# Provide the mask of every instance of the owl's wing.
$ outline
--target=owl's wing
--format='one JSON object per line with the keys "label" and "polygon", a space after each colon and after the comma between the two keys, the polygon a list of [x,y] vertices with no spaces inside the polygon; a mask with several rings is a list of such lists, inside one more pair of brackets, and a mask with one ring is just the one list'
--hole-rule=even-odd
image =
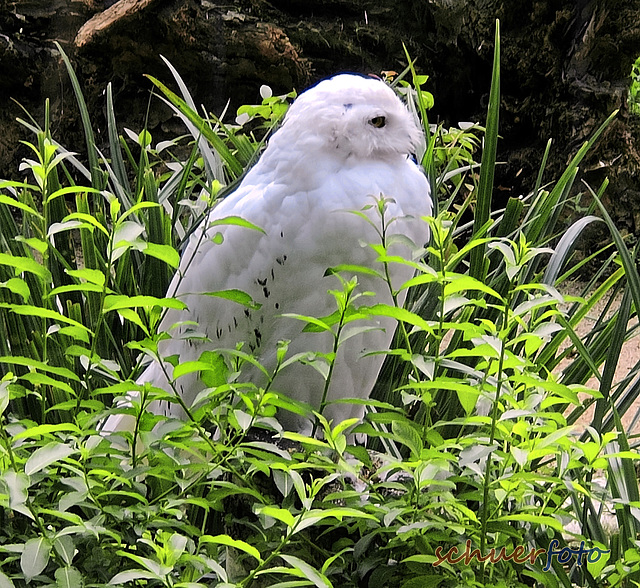
{"label": "owl's wing", "polygon": [[[168,332],[171,338],[159,343],[159,354],[163,357],[178,355],[181,363],[198,359],[205,349],[234,347],[237,341],[249,341],[251,333],[251,307],[222,297],[230,291],[244,291],[253,299],[262,294],[263,268],[268,264],[267,259],[278,261],[271,253],[266,232],[257,224],[269,221],[265,203],[277,199],[281,188],[263,184],[254,168],[236,190],[212,209],[207,217],[192,235],[181,257],[180,265],[169,286],[167,296],[176,297],[187,305],[186,310],[169,309],[158,328],[160,332]],[[153,361],[138,379],[139,383],[148,382],[169,392],[173,389],[167,377],[173,375],[170,363]],[[133,429],[133,416],[120,414],[111,416],[102,424],[101,431],[108,432]],[[185,401],[189,406],[195,396],[193,380],[198,376],[192,375],[178,381],[178,392],[186,396]],[[128,406],[139,394],[133,390],[122,406]],[[158,412],[171,412],[170,407],[156,405],[151,407]],[[238,217],[249,221],[250,225],[237,224]]]}
{"label": "owl's wing", "polygon": [[[260,163],[249,173],[237,191],[213,209],[205,225],[192,236],[167,294],[185,302],[187,310],[169,310],[159,328],[172,336],[158,345],[162,357],[177,355],[180,362],[198,360],[203,351],[233,348],[240,342],[269,370],[274,369],[278,340],[291,340],[290,354],[309,351],[330,352],[332,341],[328,334],[303,333],[304,322],[281,316],[283,312],[322,317],[330,314],[337,308],[328,290],[339,288],[339,281],[325,271],[342,263],[382,268],[369,244],[380,241],[376,228],[352,211],[368,206],[367,213],[374,226],[381,225],[372,205],[375,198],[384,195],[394,199],[388,206],[387,216],[398,219],[389,226],[389,234],[402,234],[420,246],[428,240],[428,226],[418,217],[430,213],[429,187],[424,174],[411,162],[401,159],[390,163],[376,162],[334,169],[321,162],[304,177],[288,177],[280,170],[276,178],[260,173]],[[350,339],[343,347],[330,392],[330,398],[367,397],[379,370],[382,356],[359,359],[365,351],[388,348],[395,325],[390,319],[370,324],[374,330]],[[318,406],[325,382],[312,367],[293,364],[276,379],[277,389],[292,397]],[[359,291],[377,292],[368,303],[392,303],[387,285],[377,278],[360,274]],[[170,391],[171,365],[154,362],[139,379]],[[203,386],[195,373],[177,379],[173,386],[189,407]],[[238,290],[248,294],[260,308],[252,308],[210,293]],[[411,277],[411,269],[394,265],[390,274],[395,287]],[[131,427],[123,421],[111,416],[103,430],[120,430]],[[262,230],[227,223],[230,217],[241,217]],[[410,258],[412,249],[402,246],[394,253]],[[334,418],[349,417],[342,404]],[[175,405],[166,412],[182,417]]]}

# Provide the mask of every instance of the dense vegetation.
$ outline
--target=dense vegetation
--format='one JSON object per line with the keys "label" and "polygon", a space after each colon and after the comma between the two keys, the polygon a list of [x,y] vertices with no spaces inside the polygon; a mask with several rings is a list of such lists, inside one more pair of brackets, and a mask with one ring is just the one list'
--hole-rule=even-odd
{"label": "dense vegetation", "polygon": [[[639,391],[638,365],[618,383],[613,378],[623,341],[636,331],[640,281],[631,252],[599,203],[606,186],[575,186],[581,161],[609,121],[576,154],[560,178],[550,183],[544,177],[545,157],[526,197],[510,199],[504,211],[491,212],[499,117],[499,39],[498,35],[486,124],[446,128],[429,125],[427,114],[432,98],[411,66],[392,82],[421,118],[427,139],[421,158],[439,203],[430,223],[433,241],[410,283],[407,308],[375,306],[351,298],[352,280],[344,278],[335,296],[340,321],[313,320],[338,338],[349,322],[374,314],[396,317],[400,325],[364,421],[333,425],[318,415],[319,438],[284,432],[278,440],[254,432],[278,429],[272,417],[284,401],[272,390],[241,382],[236,376],[243,363],[257,360],[239,351],[225,367],[213,353],[174,372],[175,377],[198,370],[209,387],[187,423],[153,415],[145,407],[157,397],[177,401],[167,392],[134,383],[144,357],[157,355],[157,325],[164,309],[181,303],[163,296],[183,243],[208,208],[225,195],[259,153],[265,132],[283,116],[289,97],[275,97],[264,87],[262,104],[242,108],[234,125],[198,112],[177,72],[171,68],[181,96],[154,79],[163,99],[184,122],[189,134],[157,145],[147,130],[118,135],[110,87],[106,93],[109,153],[99,151],[79,84],[66,60],[84,125],[86,147],[81,157],[53,137],[48,111],[43,123],[22,121],[36,139],[27,144],[33,154],[21,163],[24,182],[0,181],[0,515],[0,587],[21,586],[289,586],[631,586],[640,583],[638,544],[640,499],[632,449],[620,421]],[[584,227],[605,220],[613,244],[572,266],[572,252]],[[108,438],[97,433],[98,424],[113,411],[127,411],[137,419],[134,432]],[[561,294],[564,285],[588,261],[599,259],[600,268],[579,298]],[[567,227],[559,223],[565,203],[584,195],[588,213]],[[133,389],[141,390],[141,401],[128,408],[114,408],[113,400]],[[381,264],[410,263],[387,255],[383,229],[376,245]],[[583,320],[593,325],[582,339],[575,333]],[[367,447],[354,443],[359,434],[366,434]],[[378,202],[384,228],[384,202]]]}
{"label": "dense vegetation", "polygon": [[629,110],[635,114],[640,114],[640,55],[632,66],[630,90],[629,95]]}

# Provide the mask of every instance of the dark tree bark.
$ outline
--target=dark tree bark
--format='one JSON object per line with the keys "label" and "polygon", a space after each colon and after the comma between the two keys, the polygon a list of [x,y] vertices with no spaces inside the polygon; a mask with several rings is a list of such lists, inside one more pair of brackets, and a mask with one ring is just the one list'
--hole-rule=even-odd
{"label": "dark tree bark", "polygon": [[233,4],[219,0],[55,0],[45,3],[36,0],[0,1],[0,177],[16,176],[19,159],[18,139],[28,136],[13,120],[24,113],[10,98],[20,101],[38,120],[45,97],[51,98],[57,139],[77,150],[82,144],[77,111],[64,67],[52,44],[57,39],[72,58],[84,87],[96,127],[103,129],[104,89],[111,80],[120,124],[139,130],[146,121],[154,137],[180,132],[169,112],[155,99],[149,104],[150,85],[144,73],[168,82],[172,79],[158,55],[165,55],[183,76],[197,101],[218,114],[230,98],[232,107],[257,101],[259,85],[266,83],[279,93],[302,87],[322,77],[344,70],[376,73],[405,67],[404,42],[421,72],[431,75],[428,85],[437,100],[430,118],[452,124],[466,120],[483,121],[489,89],[495,19],[502,20],[502,83],[500,159],[507,164],[498,168],[496,201],[525,193],[532,187],[547,139],[555,139],[546,180],[556,178],[571,155],[614,109],[622,110],[584,166],[584,178],[596,187],[606,174],[612,179],[607,203],[621,227],[633,233],[640,224],[639,138],[640,122],[628,113],[626,103],[631,65],[640,52],[640,0],[423,0],[236,0]]}

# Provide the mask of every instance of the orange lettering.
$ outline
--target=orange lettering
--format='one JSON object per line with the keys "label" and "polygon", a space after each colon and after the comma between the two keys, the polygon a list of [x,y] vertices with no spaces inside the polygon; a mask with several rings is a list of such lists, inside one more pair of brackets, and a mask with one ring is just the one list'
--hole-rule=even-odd
{"label": "orange lettering", "polygon": [[450,559],[454,553],[457,553],[457,550],[455,546],[451,547],[447,553],[442,557],[442,547],[438,546],[436,549],[435,554],[438,560],[432,564],[433,567],[437,567],[445,561],[449,561],[450,564]]}
{"label": "orange lettering", "polygon": [[546,549],[541,548],[536,550],[532,549],[529,558],[530,563],[533,565],[535,561],[539,555],[543,555],[546,553]]}
{"label": "orange lettering", "polygon": [[[454,564],[458,563],[464,559],[466,558],[470,548],[471,541],[467,540],[466,544],[466,548],[462,555],[456,559],[451,558],[451,557],[448,559],[449,563]],[[457,554],[457,550],[454,545],[454,547],[452,547],[450,551],[455,550]]]}
{"label": "orange lettering", "polygon": [[514,551],[514,554],[513,561],[518,564],[522,564],[530,558],[527,554],[524,558],[521,557],[522,555],[525,551],[525,547],[521,545],[518,545]]}

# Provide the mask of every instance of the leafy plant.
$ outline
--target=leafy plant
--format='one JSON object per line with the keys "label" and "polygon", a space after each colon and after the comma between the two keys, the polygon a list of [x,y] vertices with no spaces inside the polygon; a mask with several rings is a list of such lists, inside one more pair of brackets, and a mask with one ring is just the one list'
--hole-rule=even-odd
{"label": "leafy plant", "polygon": [[[344,329],[371,315],[396,318],[399,327],[365,419],[334,424],[316,413],[317,437],[285,432],[274,439],[276,409],[303,410],[270,388],[238,381],[237,374],[247,361],[264,370],[248,352],[229,350],[226,364],[214,353],[174,371],[175,379],[198,370],[208,387],[182,421],[152,414],[146,409],[153,400],[181,401],[174,395],[135,381],[143,355],[157,355],[157,325],[164,309],[181,303],[164,295],[182,244],[210,206],[230,191],[286,108],[286,99],[262,89],[263,104],[243,107],[233,125],[197,109],[178,73],[169,65],[181,94],[152,79],[190,134],[158,145],[147,130],[118,135],[111,92],[107,87],[108,159],[98,148],[80,86],[64,53],[85,129],[87,166],[52,137],[48,108],[43,125],[22,121],[36,137],[22,166],[24,182],[0,181],[0,324],[7,337],[0,337],[0,586],[267,586],[628,586],[640,583],[637,550],[640,499],[633,464],[637,457],[620,421],[638,392],[638,365],[618,383],[613,377],[623,341],[636,332],[640,285],[634,257],[599,202],[606,183],[596,191],[583,187],[603,217],[585,216],[560,234],[557,222],[562,205],[575,196],[579,165],[609,121],[580,149],[556,183],[542,184],[549,146],[529,194],[494,213],[491,207],[499,116],[499,33],[498,29],[487,125],[447,129],[430,126],[427,115],[432,98],[411,64],[395,81],[424,125],[426,143],[420,157],[440,203],[429,223],[433,237],[423,262],[410,262],[390,255],[385,238],[386,200],[377,200],[380,242],[371,244],[383,269],[394,263],[410,264],[417,272],[405,285],[408,305],[367,305],[366,298],[353,296],[353,278],[341,273],[332,318],[296,317],[340,338]],[[581,265],[570,266],[572,252],[584,227],[605,220],[617,249],[580,296],[562,295],[562,288]],[[98,434],[97,424],[115,411],[128,413],[135,423],[132,431],[110,437]],[[141,399],[128,407],[112,408],[112,399],[138,389]],[[268,382],[291,360],[283,342]],[[601,513],[612,508],[618,526],[606,529]],[[582,338],[577,327],[593,317],[593,328]],[[484,133],[481,163],[477,163],[478,133]],[[327,382],[332,374],[331,355],[324,358]],[[398,295],[381,271],[381,286]],[[590,404],[596,409],[589,423],[584,411]],[[469,210],[475,211],[472,224],[462,221]],[[355,443],[365,433],[368,447]],[[186,147],[186,161],[175,155]]]}
{"label": "leafy plant", "polygon": [[631,81],[629,91],[629,99],[628,103],[630,112],[636,114],[640,114],[640,58],[639,56],[632,66],[631,75],[630,73]]}

